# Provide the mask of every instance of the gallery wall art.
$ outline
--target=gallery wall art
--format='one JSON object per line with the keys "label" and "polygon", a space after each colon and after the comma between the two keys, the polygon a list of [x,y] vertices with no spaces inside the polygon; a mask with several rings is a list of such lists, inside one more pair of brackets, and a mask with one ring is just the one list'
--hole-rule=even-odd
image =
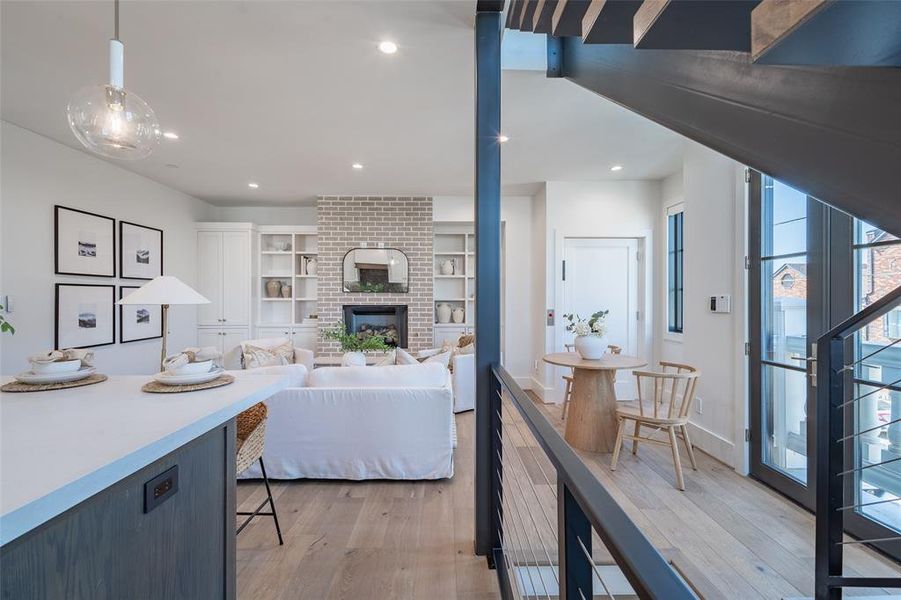
{"label": "gallery wall art", "polygon": [[120,269],[122,278],[150,280],[163,274],[163,234],[162,230],[120,220]]}
{"label": "gallery wall art", "polygon": [[55,209],[55,273],[59,275],[73,275],[99,277],[115,277],[115,219],[96,214],[57,205]]}
{"label": "gallery wall art", "polygon": [[115,285],[101,285],[66,283],[56,283],[55,320],[55,348],[85,348],[115,344]]}
{"label": "gallery wall art", "polygon": [[[160,338],[162,337],[162,307],[158,305],[119,305],[119,343],[125,343]],[[119,299],[124,298],[139,288],[139,286],[119,286]]]}

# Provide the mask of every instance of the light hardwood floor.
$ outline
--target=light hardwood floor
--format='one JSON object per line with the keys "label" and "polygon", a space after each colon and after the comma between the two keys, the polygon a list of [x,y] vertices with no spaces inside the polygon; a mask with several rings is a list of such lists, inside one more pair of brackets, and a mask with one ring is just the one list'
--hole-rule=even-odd
{"label": "light hardwood floor", "polygon": [[[238,538],[238,596],[242,599],[286,599],[391,598],[487,600],[497,598],[494,575],[472,551],[473,493],[473,414],[457,415],[459,442],[453,480],[434,482],[279,482],[273,487],[287,545],[278,547],[271,519],[259,518]],[[703,453],[698,452],[699,471],[685,470],[685,492],[674,489],[670,449],[644,443],[636,456],[624,451],[617,472],[609,471],[609,456],[577,452],[650,540],[705,599],[789,598],[813,595],[813,517],[806,511],[753,480],[741,476]],[[525,490],[524,497],[511,508],[531,512],[543,541],[553,546],[551,528],[542,524],[545,515],[556,516],[553,471],[520,422],[518,430],[508,410],[505,415],[508,438],[520,457],[518,482],[513,480],[514,469],[508,469],[508,488]],[[864,548],[851,547],[845,552],[847,574],[898,575],[901,571],[896,564]],[[237,497],[244,510],[262,500],[262,485],[240,483]],[[539,405],[560,431],[559,407]],[[609,557],[595,536],[594,556],[600,564],[608,561]],[[880,595],[886,590],[856,590],[846,595]],[[541,544],[532,539],[533,556],[543,556]],[[526,483],[534,484],[538,500]]]}
{"label": "light hardwood floor", "polygon": [[[484,558],[473,555],[473,432],[474,416],[472,412],[458,415],[458,447],[455,454],[455,476],[450,480],[430,482],[348,482],[304,481],[275,483],[273,491],[286,545],[279,548],[271,518],[259,517],[237,538],[238,599],[244,600],[428,599],[493,600],[499,598],[494,572],[488,569]],[[241,482],[238,486],[239,510],[253,510],[265,496],[262,484]]]}

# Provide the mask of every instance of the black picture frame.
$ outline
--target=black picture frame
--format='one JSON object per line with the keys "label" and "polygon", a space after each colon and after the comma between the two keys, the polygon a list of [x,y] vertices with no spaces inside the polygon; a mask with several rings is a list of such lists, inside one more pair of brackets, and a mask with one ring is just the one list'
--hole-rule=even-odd
{"label": "black picture frame", "polygon": [[[125,339],[125,311],[127,307],[124,305],[118,305],[119,311],[119,343],[122,344],[148,340],[158,339],[162,338],[162,306],[154,306],[153,308],[157,316],[156,322],[159,327],[159,335],[129,339]],[[129,292],[139,289],[141,286],[119,286],[119,301],[126,295],[126,290]]]}
{"label": "black picture frame", "polygon": [[[119,262],[120,278],[124,279],[141,280],[149,281],[156,277],[163,275],[164,271],[164,231],[161,229],[147,226],[131,222],[119,220]],[[131,262],[126,263],[125,251],[126,253],[126,227],[142,229],[154,232],[159,236],[158,246],[159,250],[158,271],[151,276],[146,276],[136,275],[129,267],[134,267]]]}
{"label": "black picture frame", "polygon": [[88,348],[112,345],[116,343],[115,336],[116,326],[115,303],[115,285],[88,284],[68,283],[55,283],[55,307],[54,330],[54,349],[60,349],[60,320],[61,296],[64,288],[106,288],[109,292],[110,335],[109,341],[103,341],[99,343],[87,344],[66,345],[66,348]]}
{"label": "black picture frame", "polygon": [[[54,205],[54,272],[58,275],[69,275],[89,277],[116,278],[116,234],[115,219],[111,217],[60,205]],[[94,273],[67,269],[62,265],[61,254],[62,250],[60,224],[62,211],[84,215],[105,221],[109,221],[111,246],[109,253],[109,273]],[[96,244],[93,249],[96,253]]]}

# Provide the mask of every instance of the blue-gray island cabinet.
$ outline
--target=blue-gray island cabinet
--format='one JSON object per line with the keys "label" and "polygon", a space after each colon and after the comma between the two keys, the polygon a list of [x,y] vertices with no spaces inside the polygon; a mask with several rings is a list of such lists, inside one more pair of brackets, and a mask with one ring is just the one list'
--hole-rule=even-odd
{"label": "blue-gray island cabinet", "polygon": [[3,510],[0,519],[0,598],[6,599],[235,599],[235,415],[285,386],[282,376],[240,374],[234,385],[188,394],[149,395],[139,391],[146,377],[114,377],[104,384],[62,391],[0,395],[0,504]]}

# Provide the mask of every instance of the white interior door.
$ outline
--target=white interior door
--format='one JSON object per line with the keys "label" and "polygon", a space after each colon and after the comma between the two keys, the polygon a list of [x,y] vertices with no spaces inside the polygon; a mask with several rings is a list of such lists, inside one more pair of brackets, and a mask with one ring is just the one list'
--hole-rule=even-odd
{"label": "white interior door", "polygon": [[[564,272],[562,310],[558,314],[558,324],[563,333],[564,344],[570,344],[573,340],[572,334],[565,331],[562,315],[572,313],[587,317],[599,310],[609,310],[607,342],[621,347],[623,354],[642,356],[643,350],[639,330],[640,312],[643,306],[639,298],[639,241],[634,238],[566,238],[564,242]],[[635,398],[634,379],[629,371],[619,371],[616,378],[616,392],[619,399],[627,400]]]}

